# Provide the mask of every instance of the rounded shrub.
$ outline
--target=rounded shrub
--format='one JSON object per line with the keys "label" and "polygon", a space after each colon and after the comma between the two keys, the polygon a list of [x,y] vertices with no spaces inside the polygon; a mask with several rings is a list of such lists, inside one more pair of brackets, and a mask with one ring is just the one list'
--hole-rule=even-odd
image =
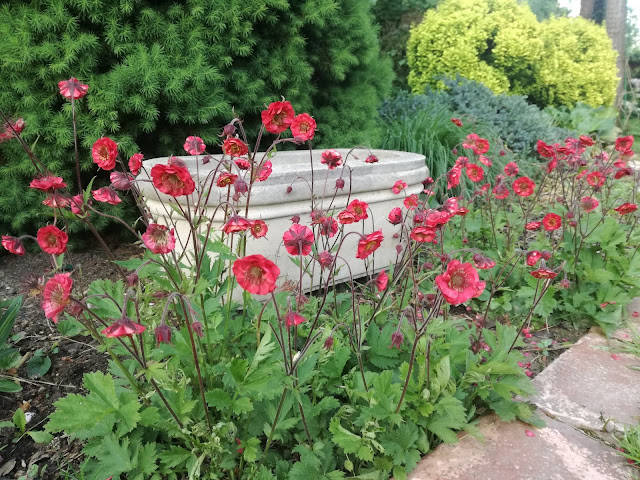
{"label": "rounded shrub", "polygon": [[539,23],[528,6],[519,4],[516,0],[444,0],[437,8],[426,13],[423,22],[412,30],[407,46],[407,58],[410,69],[408,81],[414,92],[422,93],[427,86],[443,88],[443,77],[453,77],[458,74],[466,78],[483,83],[495,93],[508,93],[528,96],[531,101],[541,106],[554,105],[572,105],[579,101],[592,106],[611,104],[615,96],[616,84],[616,55],[604,28],[582,18],[552,18]]}
{"label": "rounded shrub", "polygon": [[[393,74],[389,62],[380,60],[378,42],[369,0],[191,0],[187,2],[136,0],[34,0],[0,4],[0,35],[4,40],[0,55],[0,109],[14,118],[25,118],[24,139],[47,166],[73,184],[74,154],[70,104],[57,92],[57,82],[74,76],[90,86],[88,96],[77,102],[81,161],[84,171],[91,170],[90,147],[96,139],[108,135],[118,142],[122,159],[140,150],[148,157],[182,153],[185,136],[197,134],[211,147],[219,142],[220,128],[232,118],[232,110],[242,118],[254,118],[265,105],[283,96],[314,116],[319,126],[315,144],[335,147],[376,143],[380,132],[377,120],[377,106],[389,90]],[[0,231],[25,232],[36,218],[48,214],[27,187],[34,171],[17,141],[0,144]]]}

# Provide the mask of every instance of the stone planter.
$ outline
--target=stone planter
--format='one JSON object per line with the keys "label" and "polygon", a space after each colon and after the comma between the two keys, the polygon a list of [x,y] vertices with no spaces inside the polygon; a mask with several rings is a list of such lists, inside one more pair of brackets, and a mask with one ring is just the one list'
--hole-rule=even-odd
{"label": "stone planter", "polygon": [[[353,199],[365,201],[370,207],[368,219],[363,222],[345,226],[345,232],[371,233],[376,230],[382,230],[384,237],[381,247],[365,261],[355,258],[359,235],[348,235],[339,254],[343,260],[336,279],[341,282],[351,275],[355,278],[385,268],[396,260],[398,240],[392,237],[399,229],[388,222],[387,217],[393,207],[402,206],[403,192],[397,195],[392,192],[392,185],[401,178],[408,184],[406,195],[423,191],[422,181],[429,176],[423,155],[397,151],[377,150],[370,151],[379,158],[379,163],[369,164],[364,161],[370,150],[352,150],[340,149],[347,167],[330,170],[320,162],[321,150],[313,150],[313,180],[316,209],[321,208],[326,213],[336,215]],[[282,242],[283,233],[292,225],[291,217],[299,215],[301,224],[310,226],[312,176],[309,151],[278,152],[272,160],[274,170],[266,182],[255,182],[252,190],[248,215],[249,220],[261,219],[268,224],[267,237],[255,239],[248,235],[246,255],[261,254],[275,262],[281,269],[280,283],[287,279],[295,281],[299,280],[299,268],[291,262]],[[149,209],[158,222],[168,224],[167,211],[159,201],[159,195],[165,202],[175,200],[157,192],[150,182],[140,182],[140,187]],[[214,234],[218,236],[224,220],[223,208],[213,212],[226,195],[226,189],[216,187],[215,182],[206,207],[206,215],[214,221]],[[217,164],[216,159],[196,169],[196,157],[178,157],[185,162],[197,185],[202,185]],[[175,227],[179,245],[184,245],[189,232],[186,221],[178,220]],[[148,173],[154,165],[168,162],[166,157],[146,160],[139,178],[149,178]],[[345,182],[344,189],[336,192],[335,183],[341,177]],[[244,216],[246,194],[240,201],[239,214]],[[302,284],[305,289],[311,288],[310,279],[305,277]],[[318,284],[320,268],[315,268],[314,286]],[[186,209],[186,197],[178,197],[177,201]],[[293,189],[287,193],[289,185]],[[193,199],[188,200],[193,207]],[[344,266],[346,260],[350,268]]]}

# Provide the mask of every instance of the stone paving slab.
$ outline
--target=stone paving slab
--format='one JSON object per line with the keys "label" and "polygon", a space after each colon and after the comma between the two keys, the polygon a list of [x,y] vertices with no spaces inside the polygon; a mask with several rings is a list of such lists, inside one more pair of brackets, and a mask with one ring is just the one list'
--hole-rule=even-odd
{"label": "stone paving slab", "polygon": [[[507,423],[500,421],[496,415],[481,417],[478,426],[484,436],[484,441],[480,442],[470,435],[465,436],[455,445],[442,444],[422,460],[414,471],[408,476],[408,480],[627,480],[632,478],[632,470],[621,456],[617,455],[613,449],[575,429],[570,426],[546,417],[546,428],[536,429],[519,421]],[[527,436],[526,429],[533,431],[534,437]]]}
{"label": "stone paving slab", "polygon": [[607,429],[623,430],[624,425],[636,425],[640,419],[640,371],[627,368],[631,365],[640,365],[640,360],[635,355],[616,353],[613,358],[605,338],[595,333],[589,333],[538,375],[533,382],[539,394],[528,399],[547,415],[578,428],[584,428],[595,432],[602,431],[606,423]]}

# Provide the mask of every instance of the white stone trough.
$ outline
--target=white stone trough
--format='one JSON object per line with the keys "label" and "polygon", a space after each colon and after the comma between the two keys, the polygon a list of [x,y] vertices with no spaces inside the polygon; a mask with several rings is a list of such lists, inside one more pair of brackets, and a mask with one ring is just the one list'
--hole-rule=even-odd
{"label": "white stone trough", "polygon": [[[340,251],[336,281],[343,281],[351,277],[356,278],[382,270],[396,261],[398,240],[393,238],[400,228],[391,224],[387,219],[392,207],[401,207],[405,195],[419,194],[424,188],[421,182],[427,178],[429,173],[423,155],[398,151],[355,149],[338,149],[346,163],[346,168],[340,167],[330,170],[320,162],[322,150],[313,150],[314,207],[336,217],[354,198],[369,204],[369,219],[344,226],[345,233],[354,231],[365,235],[381,229],[385,238],[379,249],[365,261],[355,257],[359,235],[352,234],[347,237]],[[252,189],[247,220],[264,220],[269,227],[266,237],[256,239],[247,234],[246,255],[261,254],[276,263],[281,270],[279,286],[286,280],[297,282],[299,278],[299,267],[292,262],[283,245],[282,237],[292,224],[291,217],[300,215],[300,224],[311,227],[310,215],[312,210],[310,185],[312,179],[310,155],[308,151],[279,152],[272,158],[273,172],[265,182],[255,182]],[[168,224],[167,211],[158,198],[162,198],[165,203],[178,201],[185,210],[188,206],[186,197],[173,198],[160,193],[148,182],[140,182],[139,186],[150,211],[158,223]],[[196,167],[196,156],[178,157],[186,164],[196,183],[196,189],[201,188],[207,176],[218,164],[220,156],[214,156],[210,163]],[[217,187],[214,182],[204,215],[211,218],[217,205],[226,199],[227,188]],[[186,244],[189,231],[186,221],[178,220],[176,224],[177,247]],[[152,167],[157,164],[166,164],[168,157],[145,160],[139,179],[148,178]],[[219,208],[213,220],[213,235],[219,236],[224,222],[224,210]],[[404,180],[408,186],[401,194],[393,194],[392,187],[397,180]],[[245,216],[246,195],[239,200],[238,215]],[[313,287],[317,287],[321,268],[316,263]],[[372,152],[380,162],[371,164],[364,161]],[[345,181],[344,189],[336,191],[335,184],[340,177]],[[305,290],[311,289],[311,279],[306,275],[302,284]],[[195,193],[188,203],[193,207]],[[329,240],[332,246],[339,234]],[[177,218],[174,211],[171,218]],[[287,193],[289,185],[293,189]]]}

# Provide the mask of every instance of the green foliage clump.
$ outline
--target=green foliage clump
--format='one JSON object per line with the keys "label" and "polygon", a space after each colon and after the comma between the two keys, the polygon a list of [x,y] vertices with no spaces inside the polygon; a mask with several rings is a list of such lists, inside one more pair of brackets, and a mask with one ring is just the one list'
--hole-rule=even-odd
{"label": "green foliage clump", "polygon": [[[390,87],[392,72],[389,62],[380,61],[378,43],[368,0],[227,0],[194,0],[187,3],[156,2],[133,0],[79,2],[75,0],[12,2],[0,6],[0,33],[4,46],[1,52],[0,108],[12,117],[25,119],[24,139],[51,170],[73,185],[73,139],[70,104],[56,90],[57,81],[74,77],[90,85],[89,95],[78,103],[81,166],[85,172],[91,168],[90,147],[95,140],[107,134],[117,140],[122,158],[141,150],[147,158],[181,152],[185,136],[198,134],[211,146],[218,142],[219,129],[232,118],[232,107],[241,118],[251,116],[282,95],[315,117],[318,124],[317,144],[336,146],[358,143],[375,144],[379,132],[376,119],[378,104]],[[5,142],[0,150],[0,225],[2,231],[25,232],[46,213],[35,194],[26,187],[34,171],[18,142]]]}
{"label": "green foliage clump", "polygon": [[444,88],[442,76],[460,75],[483,83],[496,93],[509,93],[529,96],[532,101],[540,105],[572,105],[579,101],[595,106],[610,104],[614,100],[616,83],[615,53],[604,28],[583,19],[551,18],[540,24],[527,5],[519,5],[516,0],[444,0],[437,8],[426,13],[423,22],[412,30],[407,46],[407,57],[410,69],[409,84],[414,92],[422,92],[426,86]]}

